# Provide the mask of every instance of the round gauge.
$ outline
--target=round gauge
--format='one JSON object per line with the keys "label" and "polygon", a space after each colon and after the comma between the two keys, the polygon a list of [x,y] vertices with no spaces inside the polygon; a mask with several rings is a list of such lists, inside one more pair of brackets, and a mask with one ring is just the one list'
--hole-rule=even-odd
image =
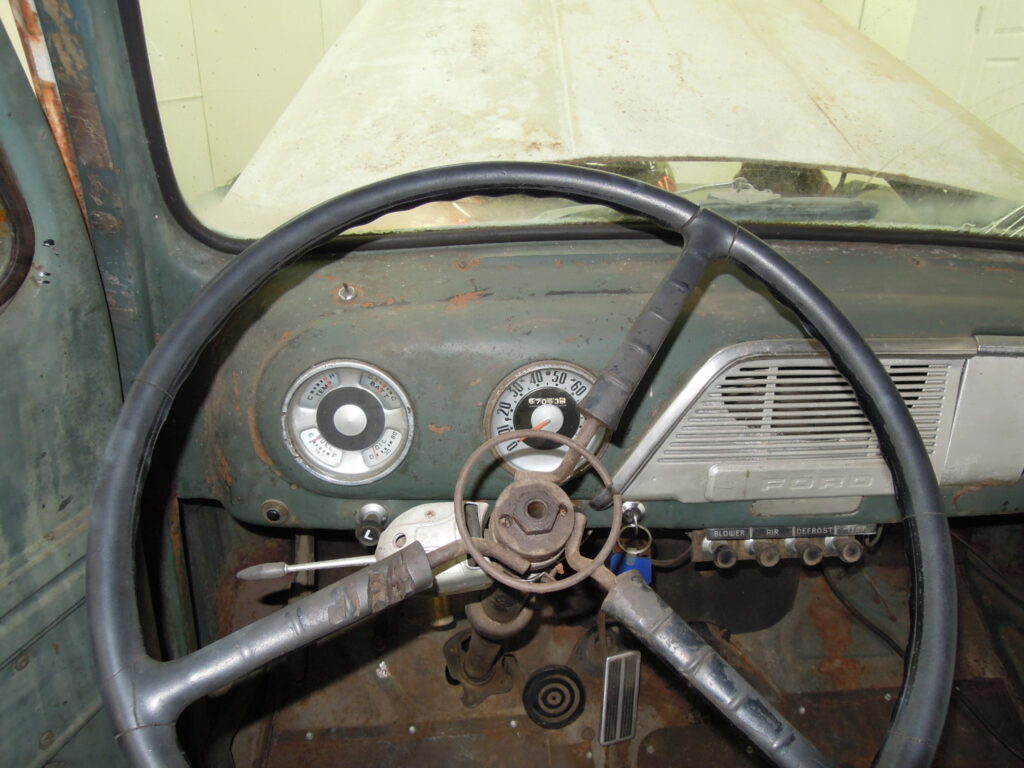
{"label": "round gauge", "polygon": [[390,473],[401,463],[409,449],[413,432],[413,417],[409,399],[396,381],[379,369],[357,361],[337,360],[323,363],[304,372],[289,389],[282,408],[283,437],[291,453],[302,467],[315,476],[337,485],[359,485],[372,482]]}
{"label": "round gauge", "polygon": [[[595,378],[590,372],[574,364],[558,361],[543,361],[519,368],[504,379],[490,396],[485,412],[485,434],[490,437],[521,429],[540,429],[575,438],[586,420],[578,405],[595,383]],[[568,449],[552,440],[532,438],[525,440],[511,440],[498,446],[494,453],[514,470],[542,472],[552,471],[558,467]],[[587,447],[595,453],[605,440],[603,429]]]}

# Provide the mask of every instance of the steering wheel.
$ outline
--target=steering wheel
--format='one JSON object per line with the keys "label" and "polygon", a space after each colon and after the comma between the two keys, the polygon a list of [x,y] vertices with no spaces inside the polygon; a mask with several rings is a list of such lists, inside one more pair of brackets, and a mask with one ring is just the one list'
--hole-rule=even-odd
{"label": "steering wheel", "polygon": [[[186,766],[175,732],[175,721],[189,704],[286,653],[353,624],[431,586],[434,570],[469,549],[490,572],[501,570],[484,555],[505,563],[504,575],[522,568],[483,539],[466,538],[427,555],[417,541],[390,556],[185,656],[165,662],[150,657],[145,650],[137,602],[134,558],[141,496],[156,440],[177,393],[200,355],[238,307],[280,269],[345,230],[388,213],[432,201],[513,194],[567,198],[645,217],[683,239],[682,255],[652,297],[582,405],[589,422],[614,430],[626,405],[710,261],[727,257],[768,287],[823,345],[850,383],[874,429],[891,472],[903,519],[912,576],[912,623],[903,686],[876,766],[925,766],[931,763],[942,730],[951,690],[956,643],[956,588],[948,524],[941,510],[936,479],[921,438],[897,390],[864,340],[825,295],[774,250],[740,227],[665,190],[603,172],[573,166],[527,163],[475,163],[420,171],[375,183],[327,201],[253,243],[208,285],[162,337],[131,388],[107,444],[91,517],[87,560],[89,622],[99,683],[121,747],[134,767]],[[709,699],[778,765],[826,765],[819,752],[644,584],[626,574],[614,578],[598,561],[587,561],[574,550],[586,518],[574,514],[577,524],[565,554],[577,574],[589,573],[610,593],[603,606]],[[579,444],[568,451],[574,462],[587,455]],[[555,494],[562,476],[544,478]]]}

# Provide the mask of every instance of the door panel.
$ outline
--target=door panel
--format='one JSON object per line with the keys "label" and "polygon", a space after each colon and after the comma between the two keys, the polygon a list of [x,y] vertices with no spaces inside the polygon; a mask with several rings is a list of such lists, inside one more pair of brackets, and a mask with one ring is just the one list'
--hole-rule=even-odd
{"label": "door panel", "polygon": [[6,34],[0,37],[0,115],[0,151],[11,173],[1,189],[14,242],[25,248],[27,268],[0,311],[0,510],[0,719],[0,754],[5,765],[32,766],[57,761],[63,766],[120,765],[121,760],[102,714],[99,694],[93,681],[86,620],[84,561],[87,523],[96,467],[120,400],[119,379],[108,314],[93,253],[75,198],[46,122]]}

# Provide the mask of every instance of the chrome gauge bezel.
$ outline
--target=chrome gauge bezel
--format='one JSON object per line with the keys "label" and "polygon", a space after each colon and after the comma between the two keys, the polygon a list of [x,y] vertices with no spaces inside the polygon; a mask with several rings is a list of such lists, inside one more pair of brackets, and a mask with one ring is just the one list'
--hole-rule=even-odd
{"label": "chrome gauge bezel", "polygon": [[[534,372],[550,369],[564,370],[586,381],[591,388],[598,378],[587,369],[577,364],[557,359],[546,359],[521,366],[508,374],[493,389],[485,405],[483,416],[483,433],[486,439],[497,433],[492,432],[493,418],[501,398],[515,381]],[[592,439],[586,448],[599,457],[607,447],[608,435],[607,430],[601,429]],[[513,474],[518,471],[532,471],[526,467],[517,467],[498,446],[490,452],[500,461],[504,469]],[[580,429],[588,417],[581,415]],[[564,455],[564,451],[559,450],[557,455]],[[579,470],[584,469],[582,461]],[[574,398],[578,404],[580,398]]]}
{"label": "chrome gauge bezel", "polygon": [[[337,486],[360,486],[378,481],[396,470],[403,462],[411,447],[415,431],[415,424],[411,402],[407,394],[395,378],[376,366],[361,361],[349,359],[332,359],[312,366],[296,377],[284,396],[281,408],[281,433],[285,446],[298,465],[305,471],[321,480]],[[319,464],[299,437],[299,428],[295,426],[293,416],[297,408],[297,398],[302,391],[312,384],[312,379],[326,372],[340,369],[358,372],[361,379],[364,374],[376,377],[389,387],[399,402],[399,406],[388,410],[401,413],[403,430],[400,448],[376,466],[366,466],[366,471],[350,476],[333,472]],[[359,387],[369,392],[365,387]]]}

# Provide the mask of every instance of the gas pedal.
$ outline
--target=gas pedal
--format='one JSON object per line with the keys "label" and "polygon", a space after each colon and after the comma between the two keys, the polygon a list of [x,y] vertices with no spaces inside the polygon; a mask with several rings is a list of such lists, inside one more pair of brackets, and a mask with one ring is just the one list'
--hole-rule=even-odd
{"label": "gas pedal", "polygon": [[606,657],[605,667],[600,730],[600,745],[605,746],[630,739],[635,736],[637,727],[637,708],[640,672],[640,653],[636,651],[629,651]]}

